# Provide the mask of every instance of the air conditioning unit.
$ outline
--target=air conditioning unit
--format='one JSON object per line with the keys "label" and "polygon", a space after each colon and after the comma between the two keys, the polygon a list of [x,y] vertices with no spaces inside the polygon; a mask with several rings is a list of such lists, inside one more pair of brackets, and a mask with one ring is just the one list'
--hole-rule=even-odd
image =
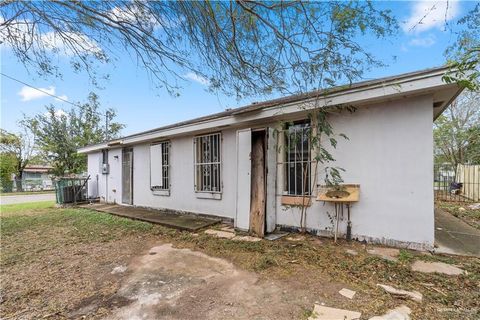
{"label": "air conditioning unit", "polygon": [[109,164],[102,164],[102,174],[108,174],[109,172]]}

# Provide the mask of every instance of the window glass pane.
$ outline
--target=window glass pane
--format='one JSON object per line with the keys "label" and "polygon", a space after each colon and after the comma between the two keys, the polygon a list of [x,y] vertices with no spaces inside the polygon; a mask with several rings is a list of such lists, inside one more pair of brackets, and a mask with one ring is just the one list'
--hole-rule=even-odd
{"label": "window glass pane", "polygon": [[310,173],[311,156],[310,145],[310,122],[301,122],[290,125],[285,131],[285,150],[286,154],[285,173],[285,183],[286,193],[290,195],[299,195],[310,194]]}
{"label": "window glass pane", "polygon": [[221,154],[221,138],[220,133],[196,137],[195,138],[195,180],[195,187],[197,191],[206,191],[221,192],[221,168],[220,164]]}

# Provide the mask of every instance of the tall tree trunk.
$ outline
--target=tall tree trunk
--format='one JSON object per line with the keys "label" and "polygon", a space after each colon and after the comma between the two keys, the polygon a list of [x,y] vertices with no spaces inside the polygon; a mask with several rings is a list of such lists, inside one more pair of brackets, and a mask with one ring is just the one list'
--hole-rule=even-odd
{"label": "tall tree trunk", "polygon": [[19,192],[23,192],[22,178],[21,176],[17,176],[15,177],[16,191]]}

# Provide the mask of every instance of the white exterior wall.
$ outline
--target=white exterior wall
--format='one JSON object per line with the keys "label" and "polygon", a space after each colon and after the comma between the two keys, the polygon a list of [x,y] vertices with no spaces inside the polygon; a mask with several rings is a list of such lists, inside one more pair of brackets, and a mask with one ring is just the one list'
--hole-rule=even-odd
{"label": "white exterior wall", "polygon": [[[434,238],[433,157],[432,112],[433,103],[431,96],[423,96],[359,108],[353,113],[344,112],[340,115],[331,116],[330,121],[336,134],[345,133],[349,140],[339,137],[337,148],[331,151],[336,161],[330,165],[346,169],[342,176],[344,183],[360,184],[360,201],[352,205],[351,211],[352,231],[353,238],[378,242],[399,246],[409,246],[417,248],[433,246]],[[307,227],[316,230],[325,235],[331,235],[332,224],[327,214],[334,216],[334,204],[313,201],[307,212]],[[278,183],[277,192],[277,225],[299,226],[300,220],[299,208],[287,208],[281,205],[282,183]],[[346,209],[345,218],[339,225],[339,232],[346,233]],[[323,184],[323,168],[319,166],[319,184]],[[279,169],[279,179],[283,174],[283,169]]]}
{"label": "white exterior wall", "polygon": [[[351,114],[347,112],[329,117],[335,133],[344,133],[350,138],[349,142],[339,137],[337,149],[332,151],[336,161],[332,166],[342,167],[347,171],[342,174],[345,183],[360,184],[360,201],[352,206],[351,213],[353,238],[415,248],[432,247],[434,238],[433,173],[432,96],[428,95],[363,107]],[[236,212],[236,129],[222,130],[222,196],[220,200],[198,198],[194,188],[194,154],[193,135],[172,138],[170,153],[170,196],[154,195],[150,188],[150,142],[133,146],[134,171],[133,176],[133,204],[139,206],[170,209],[219,216],[234,219]],[[109,191],[108,202],[121,203],[121,148],[109,150],[110,175],[99,174],[101,152],[91,153],[88,157],[88,169],[92,179],[89,183],[89,192],[93,192],[96,174],[99,175],[99,196],[104,198],[107,187]],[[331,235],[331,223],[327,211],[333,216],[333,205],[313,201],[307,212],[307,227],[324,235]],[[285,207],[281,203],[284,170],[278,166],[277,181],[276,225],[298,227],[300,222],[300,212],[298,208]],[[346,233],[346,217],[339,225],[340,233]],[[108,175],[108,187],[105,186],[105,179]],[[319,184],[323,184],[323,178],[319,178]]]}
{"label": "white exterior wall", "polygon": [[233,219],[235,215],[236,175],[236,131],[232,130],[222,131],[221,159],[222,157],[221,177],[223,186],[221,199],[205,199],[197,197],[206,193],[196,193],[194,189],[194,151],[193,136],[180,137],[171,139],[170,158],[170,196],[154,195],[150,188],[150,143],[134,146],[134,197],[134,205],[156,208],[164,208],[182,211],[214,215]]}

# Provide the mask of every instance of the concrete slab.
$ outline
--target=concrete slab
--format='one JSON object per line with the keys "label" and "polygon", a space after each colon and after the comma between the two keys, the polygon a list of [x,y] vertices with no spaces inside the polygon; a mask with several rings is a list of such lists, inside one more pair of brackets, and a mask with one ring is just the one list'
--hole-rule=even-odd
{"label": "concrete slab", "polygon": [[231,226],[223,226],[225,227],[221,227],[220,230],[228,232],[235,232],[234,228]]}
{"label": "concrete slab", "polygon": [[265,236],[264,239],[272,241],[277,240],[289,234],[288,232],[284,232],[281,231],[277,232],[271,233]]}
{"label": "concrete slab", "polygon": [[346,310],[328,307],[323,306],[315,304],[312,316],[307,319],[312,320],[355,320],[360,319],[362,313],[358,312]]}
{"label": "concrete slab", "polygon": [[127,218],[149,222],[182,230],[195,231],[200,229],[220,222],[220,219],[208,218],[192,214],[179,214],[166,210],[159,210],[117,205],[95,203],[97,204],[89,204],[78,206],[80,207],[107,213]]}
{"label": "concrete slab", "polygon": [[231,239],[235,237],[235,233],[231,232],[224,231],[211,229],[209,229],[205,231],[205,233],[211,235],[221,238]]}
{"label": "concrete slab", "polygon": [[411,267],[413,272],[414,271],[426,273],[439,273],[447,275],[461,275],[465,271],[453,265],[448,264],[441,262],[427,262],[418,260],[413,263]]}
{"label": "concrete slab", "polygon": [[411,309],[405,305],[401,305],[401,306],[394,309],[390,310],[385,314],[380,316],[376,316],[368,319],[371,320],[410,320]]}
{"label": "concrete slab", "polygon": [[393,295],[403,297],[409,298],[417,302],[421,302],[423,298],[423,296],[420,292],[416,291],[409,291],[395,288],[391,286],[382,284],[378,284],[376,285],[382,288],[387,292]]}
{"label": "concrete slab", "polygon": [[436,207],[435,212],[435,242],[438,247],[435,251],[442,253],[464,255],[480,257],[480,230],[477,229],[471,226],[442,209]]}
{"label": "concrete slab", "polygon": [[349,299],[353,299],[353,298],[356,293],[355,291],[354,291],[346,288],[342,288],[339,292],[339,294],[340,294],[345,297]]}
{"label": "concrete slab", "polygon": [[399,260],[397,258],[399,254],[399,249],[392,248],[378,247],[374,247],[372,248],[367,250],[368,253],[382,258],[383,259],[390,261],[395,261]]}

